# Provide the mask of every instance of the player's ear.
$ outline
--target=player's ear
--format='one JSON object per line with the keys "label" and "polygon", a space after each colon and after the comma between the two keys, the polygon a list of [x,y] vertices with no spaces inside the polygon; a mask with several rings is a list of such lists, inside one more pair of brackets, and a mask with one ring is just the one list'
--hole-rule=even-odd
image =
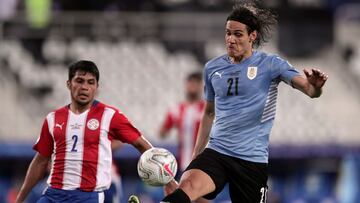
{"label": "player's ear", "polygon": [[68,79],[66,83],[67,84],[67,88],[70,89],[70,81]]}
{"label": "player's ear", "polygon": [[257,36],[257,31],[255,30],[251,32],[249,36],[251,42],[254,42],[256,40]]}

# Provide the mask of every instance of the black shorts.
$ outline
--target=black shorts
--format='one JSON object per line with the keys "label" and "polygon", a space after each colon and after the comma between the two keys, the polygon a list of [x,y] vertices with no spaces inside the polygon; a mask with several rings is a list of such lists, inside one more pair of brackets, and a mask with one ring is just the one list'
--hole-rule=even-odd
{"label": "black shorts", "polygon": [[196,157],[189,165],[186,170],[195,169],[201,170],[210,176],[215,184],[216,190],[204,196],[207,199],[214,199],[223,189],[227,182],[229,184],[229,192],[232,203],[265,203],[267,188],[268,170],[267,172],[268,165],[265,163],[259,163],[247,161],[219,153],[211,149],[206,148],[203,152]]}

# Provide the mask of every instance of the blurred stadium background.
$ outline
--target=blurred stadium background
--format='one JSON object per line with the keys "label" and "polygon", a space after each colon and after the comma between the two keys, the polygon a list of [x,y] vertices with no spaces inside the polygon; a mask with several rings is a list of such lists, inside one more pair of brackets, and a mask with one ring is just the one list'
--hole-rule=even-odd
{"label": "blurred stadium background", "polygon": [[[65,86],[68,64],[78,59],[88,59],[96,62],[101,71],[99,100],[120,108],[155,145],[166,147],[176,153],[176,137],[163,141],[158,138],[157,131],[168,107],[182,99],[184,76],[193,70],[201,70],[207,60],[224,52],[223,40],[225,19],[235,1],[228,0],[67,0],[0,0],[0,91],[1,95],[0,130],[0,202],[12,202],[21,184],[34,153],[31,148],[39,133],[42,122],[47,112],[69,102],[68,92]],[[360,203],[360,44],[360,0],[263,0],[263,4],[278,13],[279,24],[271,40],[261,49],[276,53],[288,59],[300,70],[306,67],[319,67],[330,75],[321,99],[312,100],[284,85],[280,85],[276,122],[271,137],[270,156],[269,203]],[[115,152],[115,159],[122,175],[124,202],[130,193],[141,194],[145,203],[158,202],[162,195],[162,189],[142,185],[136,173],[136,164],[139,154],[127,145]],[[45,186],[42,181],[31,194],[28,202],[34,202]],[[213,202],[230,202],[225,191]]]}

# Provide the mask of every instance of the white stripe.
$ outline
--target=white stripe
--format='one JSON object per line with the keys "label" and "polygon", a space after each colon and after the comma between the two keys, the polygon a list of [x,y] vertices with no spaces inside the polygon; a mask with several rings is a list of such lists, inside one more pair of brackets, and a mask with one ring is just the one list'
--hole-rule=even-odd
{"label": "white stripe", "polygon": [[55,123],[54,125],[55,119],[55,112],[52,112],[48,114],[46,120],[47,118],[47,120],[49,131],[53,138],[54,138],[53,133],[54,127]]}
{"label": "white stripe", "polygon": [[99,192],[98,195],[98,201],[99,203],[103,203],[104,201],[104,192]]}
{"label": "white stripe", "polygon": [[270,86],[270,89],[277,87],[278,84],[276,82],[272,82]]}
{"label": "white stripe", "polygon": [[270,109],[263,113],[263,117],[262,115],[263,118],[269,115],[274,113],[275,111],[276,113],[276,108],[275,107],[271,109]]}
{"label": "white stripe", "polygon": [[276,97],[272,99],[268,102],[267,101],[267,105],[264,109],[264,113],[263,114],[270,109],[274,108],[275,106],[276,108],[276,103],[277,99],[276,101],[277,98]]}
{"label": "white stripe", "polygon": [[272,108],[272,107],[276,105],[277,97],[276,95],[275,97],[273,97],[269,99],[267,99],[264,109]]}
{"label": "white stripe", "polygon": [[[83,156],[84,136],[86,124],[86,119],[89,111],[79,114],[75,114],[69,111],[68,121],[66,125],[66,155],[65,153],[66,159],[64,170],[63,185],[63,189],[68,190],[79,188],[81,183]],[[71,127],[76,125],[78,127]],[[74,149],[75,151],[71,151]]]}
{"label": "white stripe", "polygon": [[111,169],[112,159],[111,142],[109,138],[108,139],[108,134],[110,126],[110,123],[115,113],[115,110],[107,107],[105,107],[102,117],[100,129],[100,136],[98,154],[99,152],[98,161],[97,172],[97,176],[96,180],[97,180],[95,191],[101,191],[109,188],[111,183]]}
{"label": "white stripe", "polygon": [[264,108],[263,114],[261,120],[261,122],[264,122],[271,119],[275,117],[276,111],[276,104],[278,91],[277,89],[278,83],[277,81],[273,81],[270,85],[269,89],[268,94]]}
{"label": "white stripe", "polygon": [[273,94],[275,95],[272,95],[267,98],[267,102],[273,101],[273,100],[277,98],[277,94]]}
{"label": "white stripe", "polygon": [[263,117],[262,121],[265,121],[269,119],[274,117],[275,115],[275,111],[270,114],[267,114],[267,115]]}
{"label": "white stripe", "polygon": [[271,115],[275,116],[276,111],[276,107],[274,106],[273,108],[268,111],[264,112],[262,117],[262,121],[267,118],[267,117]]}
{"label": "white stripe", "polygon": [[[55,112],[52,112],[48,114],[46,120],[47,118],[47,120],[49,131],[53,139],[54,140],[54,136],[53,134],[55,118]],[[51,179],[52,179],[53,169],[54,164],[51,164],[50,174],[47,180],[47,184],[50,185]],[[54,153],[53,152],[51,161],[53,162],[54,157]],[[54,150],[56,147],[55,141],[54,144]]]}
{"label": "white stripe", "polygon": [[268,97],[269,98],[276,96],[277,96],[277,92],[278,94],[277,89],[273,89],[275,90],[270,91]]}
{"label": "white stripe", "polygon": [[276,107],[276,101],[277,97],[272,97],[272,98],[267,100],[264,108],[264,112],[270,109],[272,109]]}
{"label": "white stripe", "polygon": [[274,115],[272,117],[262,118],[264,119],[260,122],[265,122],[274,118],[275,115]]}
{"label": "white stripe", "polygon": [[194,143],[194,135],[196,120],[198,118],[197,113],[198,115],[198,106],[196,105],[193,105],[185,107],[183,117],[183,133],[182,137],[183,141],[183,147],[181,151],[182,152],[181,157],[182,161],[181,166],[181,170],[185,170],[189,163],[190,163],[192,155]]}

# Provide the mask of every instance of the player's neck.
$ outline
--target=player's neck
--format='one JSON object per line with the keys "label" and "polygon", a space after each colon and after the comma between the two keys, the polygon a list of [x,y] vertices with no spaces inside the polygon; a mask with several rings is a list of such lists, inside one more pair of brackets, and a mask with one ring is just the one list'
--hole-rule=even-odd
{"label": "player's neck", "polygon": [[239,56],[235,56],[231,57],[231,56],[229,57],[232,63],[236,64],[240,63],[246,59],[252,56],[253,52],[253,50],[249,51]]}
{"label": "player's neck", "polygon": [[72,102],[69,107],[71,111],[75,114],[80,114],[91,108],[93,102],[89,102],[88,104],[84,105],[79,104],[75,102]]}

